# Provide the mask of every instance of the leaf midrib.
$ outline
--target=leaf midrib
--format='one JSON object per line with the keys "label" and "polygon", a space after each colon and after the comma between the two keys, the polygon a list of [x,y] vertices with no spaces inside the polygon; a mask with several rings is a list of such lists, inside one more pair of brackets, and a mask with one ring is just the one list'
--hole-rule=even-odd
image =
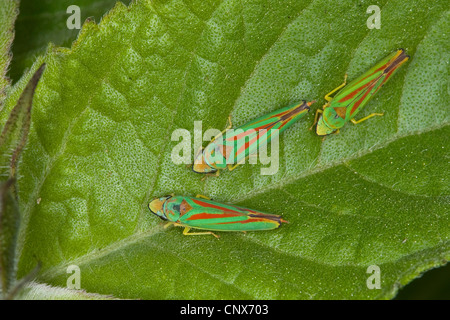
{"label": "leaf midrib", "polygon": [[[253,294],[245,291],[233,282],[227,281],[208,271],[170,249],[166,248],[162,249],[159,245],[146,241],[154,236],[166,230],[161,224],[147,232],[133,235],[106,247],[100,250],[92,251],[87,254],[51,267],[39,276],[40,279],[47,280],[56,278],[58,275],[65,274],[67,265],[75,264],[80,266],[102,258],[107,256],[126,247],[146,240],[145,245],[150,245],[153,249],[162,250],[166,253],[168,252],[183,263],[187,263],[212,278],[220,282],[231,286],[248,295],[253,296]],[[237,236],[246,241],[250,241],[255,244],[274,251],[283,255],[288,255],[295,258],[330,267],[349,267],[366,268],[366,264],[360,265],[354,263],[330,264],[322,261],[318,261],[305,257],[294,255],[262,243],[255,239],[239,233]],[[416,255],[434,248],[439,248],[450,245],[450,240],[446,241],[442,241],[437,245],[430,247],[417,250],[394,260],[388,260],[381,262],[384,264],[392,264],[402,260],[407,260]],[[419,264],[414,264],[407,270],[397,276],[398,281],[386,290],[390,291],[399,289],[398,285],[404,277],[410,275],[412,270],[417,270],[422,264],[422,260]],[[426,261],[431,262],[443,257],[437,258],[430,258]],[[381,292],[379,296],[384,296]],[[217,241],[215,238],[213,241]]]}
{"label": "leaf midrib", "polygon": [[[395,134],[385,141],[363,151],[359,151],[348,157],[333,161],[323,165],[318,165],[313,169],[301,173],[297,175],[285,176],[279,181],[263,187],[253,189],[241,197],[230,202],[232,203],[237,203],[242,202],[248,199],[265,192],[276,189],[280,190],[283,185],[289,184],[295,181],[332,168],[340,165],[344,165],[348,162],[362,157],[375,151],[386,147],[390,144],[400,139],[427,133],[444,128],[450,124],[450,122],[445,122],[438,125],[421,130],[413,131],[401,134],[399,133]],[[394,190],[398,193],[403,191]],[[411,194],[415,196],[420,196],[415,194]]]}

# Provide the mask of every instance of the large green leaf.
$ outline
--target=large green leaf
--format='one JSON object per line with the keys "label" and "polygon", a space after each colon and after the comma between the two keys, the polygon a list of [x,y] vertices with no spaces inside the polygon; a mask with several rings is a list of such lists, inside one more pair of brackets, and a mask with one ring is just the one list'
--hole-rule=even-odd
{"label": "large green leaf", "polygon": [[[88,21],[71,50],[50,47],[46,56],[35,63],[45,60],[48,68],[36,93],[28,146],[19,167],[20,204],[23,214],[19,245],[19,276],[31,270],[38,260],[43,262],[38,281],[64,287],[68,276],[66,268],[73,263],[81,268],[81,289],[122,298],[308,298],[391,298],[403,286],[426,270],[446,263],[450,255],[448,143],[449,127],[448,63],[450,56],[447,38],[450,20],[445,1],[381,1],[381,30],[366,27],[368,1],[236,1],[172,1],[137,1],[128,8],[119,3],[98,25]],[[203,120],[203,128],[223,128],[230,113],[235,126],[300,99],[318,100],[310,115],[288,130],[281,138],[280,169],[275,176],[260,176],[261,166],[247,165],[205,181],[182,165],[173,165],[170,154],[177,141],[171,141],[171,133],[179,127],[193,131],[195,120]],[[235,203],[268,212],[282,214],[290,223],[277,230],[242,234],[222,234],[220,241],[212,237],[185,237],[178,228],[164,229],[159,219],[149,213],[146,205],[153,197],[173,193],[187,195],[204,194],[218,201]],[[347,124],[339,134],[322,139],[309,130],[315,109],[325,102],[322,97],[342,82],[346,72],[351,80],[399,47],[405,48],[412,58],[361,112],[361,116],[377,111],[386,114],[357,125]],[[377,265],[381,271],[381,289],[367,288],[368,266]],[[15,86],[7,101],[9,110],[29,74]]]}

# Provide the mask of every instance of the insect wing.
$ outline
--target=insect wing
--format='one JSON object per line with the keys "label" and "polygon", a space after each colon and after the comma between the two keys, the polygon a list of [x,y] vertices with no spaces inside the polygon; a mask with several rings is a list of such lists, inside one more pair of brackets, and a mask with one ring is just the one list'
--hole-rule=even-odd
{"label": "insect wing", "polygon": [[180,223],[193,228],[204,229],[216,231],[240,231],[263,230],[268,230],[278,228],[283,221],[279,215],[268,214],[253,210],[231,205],[218,203],[213,201],[196,198],[184,197],[187,204],[183,204],[184,207],[189,207],[190,209],[180,217]]}
{"label": "insect wing", "polygon": [[269,143],[274,136],[279,134],[291,126],[295,122],[305,115],[310,110],[309,106],[314,102],[309,102],[303,101],[303,102],[285,107],[251,121],[233,130],[228,131],[225,133],[221,147],[222,153],[225,157],[227,163],[231,164],[240,162],[244,159],[258,151],[259,146]]}
{"label": "insect wing", "polygon": [[356,114],[382,86],[404,62],[406,62],[409,58],[402,49],[385,58],[365,73],[347,85],[335,96],[331,102],[330,107],[334,109],[342,118],[344,115],[346,120],[353,118]]}

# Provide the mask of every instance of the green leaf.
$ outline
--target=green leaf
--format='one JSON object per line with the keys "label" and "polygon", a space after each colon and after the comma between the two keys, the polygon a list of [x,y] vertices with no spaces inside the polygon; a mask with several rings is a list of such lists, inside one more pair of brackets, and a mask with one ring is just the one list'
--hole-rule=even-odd
{"label": "green leaf", "polygon": [[14,24],[18,11],[18,0],[12,1],[2,1],[0,4],[0,107],[2,104],[2,102],[5,97],[6,90],[10,83],[9,79],[6,76],[9,66],[11,60],[11,56],[10,49],[14,36]]}
{"label": "green leaf", "polygon": [[10,177],[15,177],[17,163],[21,152],[26,143],[31,123],[31,112],[33,99],[36,88],[39,81],[45,68],[45,64],[42,64],[33,75],[22,92],[20,97],[16,105],[12,110],[4,126],[0,136],[0,181],[5,181]]}
{"label": "green leaf", "polygon": [[[36,93],[29,141],[19,168],[20,205],[23,212],[19,244],[19,275],[25,275],[39,260],[44,263],[37,281],[55,286],[66,286],[68,265],[80,266],[82,290],[121,298],[244,299],[383,299],[395,297],[397,290],[427,270],[445,264],[450,256],[448,143],[449,125],[448,63],[450,50],[445,35],[449,28],[449,13],[445,1],[381,1],[381,30],[366,27],[368,1],[247,1],[171,1],[134,1],[128,8],[119,3],[98,25],[87,21],[71,50],[49,47],[45,58],[48,68]],[[171,141],[171,133],[179,127],[193,132],[194,121],[202,121],[203,129],[224,127],[230,113],[235,126],[300,99],[319,100],[310,113],[281,136],[279,172],[272,176],[261,176],[261,166],[245,165],[205,181],[182,165],[173,165],[170,154],[177,141]],[[221,239],[183,236],[179,228],[164,229],[158,218],[150,214],[146,205],[154,197],[173,193],[187,195],[203,194],[221,202],[229,202],[281,215],[291,223],[275,231],[221,234]],[[347,124],[339,133],[323,140],[310,131],[314,111],[326,101],[322,97],[341,83],[346,72],[353,79],[400,46],[412,57],[361,112],[361,117],[377,111],[385,114],[357,125]],[[373,265],[380,267],[381,289],[369,289],[367,268]],[[7,101],[7,108],[14,104],[28,74],[14,88]]]}
{"label": "green leaf", "polygon": [[[16,105],[12,110],[4,126],[0,136],[0,265],[2,290],[3,296],[8,298],[14,296],[13,292],[17,292],[21,285],[15,285],[17,264],[16,253],[16,249],[20,223],[20,216],[19,207],[17,199],[17,189],[15,184],[16,178],[16,169],[20,154],[25,145],[30,128],[31,120],[31,112],[34,93],[40,78],[45,68],[43,63],[33,75],[23,91]],[[13,284],[17,287],[12,288]]]}
{"label": "green leaf", "polygon": [[[80,9],[80,20],[82,22],[89,18],[93,20],[99,21],[103,14],[113,7],[117,0],[60,0],[56,1],[48,0],[20,0],[20,14],[17,20],[16,27],[16,36],[13,47],[13,53],[14,57],[11,64],[10,77],[14,80],[18,80],[21,76],[24,70],[32,65],[37,55],[44,54],[49,42],[59,45],[70,47],[72,42],[75,40],[79,30],[67,28],[66,24],[67,20],[73,13],[67,13],[68,6],[77,5]],[[123,3],[128,4],[131,0],[122,0]]]}
{"label": "green leaf", "polygon": [[104,296],[96,294],[88,293],[82,290],[76,290],[58,287],[54,287],[44,284],[37,283],[35,282],[31,282],[16,296],[16,300],[111,300],[115,298],[108,296]]}
{"label": "green leaf", "polygon": [[1,283],[1,289],[2,295],[6,295],[8,293],[15,282],[16,278],[16,273],[17,263],[15,255],[16,253],[17,236],[19,231],[20,217],[17,201],[12,192],[12,187],[14,183],[14,179],[10,179],[7,181],[1,183],[0,188],[0,261]]}

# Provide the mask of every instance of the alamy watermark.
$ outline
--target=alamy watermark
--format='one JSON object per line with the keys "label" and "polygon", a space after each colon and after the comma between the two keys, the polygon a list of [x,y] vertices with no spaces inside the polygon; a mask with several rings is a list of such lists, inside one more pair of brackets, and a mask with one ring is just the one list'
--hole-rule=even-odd
{"label": "alamy watermark", "polygon": [[67,8],[66,12],[67,14],[71,14],[68,18],[66,22],[66,25],[68,29],[81,29],[81,10],[79,6],[75,5],[71,5]]}
{"label": "alamy watermark", "polygon": [[366,24],[369,29],[380,29],[381,27],[381,11],[378,5],[371,5],[367,8],[366,13],[369,13],[367,14],[373,13],[367,20]]}
{"label": "alamy watermark", "polygon": [[81,287],[81,273],[80,269],[78,265],[69,265],[66,270],[66,273],[71,274],[68,278],[66,284],[67,288],[70,289],[75,289],[79,290]]}
{"label": "alamy watermark", "polygon": [[[221,131],[217,129],[208,129],[202,134],[202,121],[194,121],[193,146],[191,132],[185,129],[180,128],[173,131],[171,136],[171,140],[180,142],[174,146],[171,153],[171,159],[174,164],[192,164],[194,160],[192,155],[199,155],[198,150],[201,150],[204,143],[214,141],[202,152],[207,155],[209,163],[214,163],[218,165],[230,165],[243,164],[247,162],[250,164],[257,164],[258,160],[263,165],[268,165],[268,167],[262,167],[260,171],[262,175],[273,175],[277,173],[279,168],[279,130],[275,129],[271,130],[262,129],[258,130],[253,129],[245,130],[239,128],[227,130],[223,135]],[[270,139],[270,154],[268,154],[268,143],[264,143]],[[245,154],[244,149],[250,154],[246,157],[238,155]],[[227,139],[232,136],[234,139]]]}
{"label": "alamy watermark", "polygon": [[366,273],[371,274],[367,279],[366,281],[366,285],[368,289],[381,289],[381,271],[379,266],[375,265],[370,265],[367,269]]}

